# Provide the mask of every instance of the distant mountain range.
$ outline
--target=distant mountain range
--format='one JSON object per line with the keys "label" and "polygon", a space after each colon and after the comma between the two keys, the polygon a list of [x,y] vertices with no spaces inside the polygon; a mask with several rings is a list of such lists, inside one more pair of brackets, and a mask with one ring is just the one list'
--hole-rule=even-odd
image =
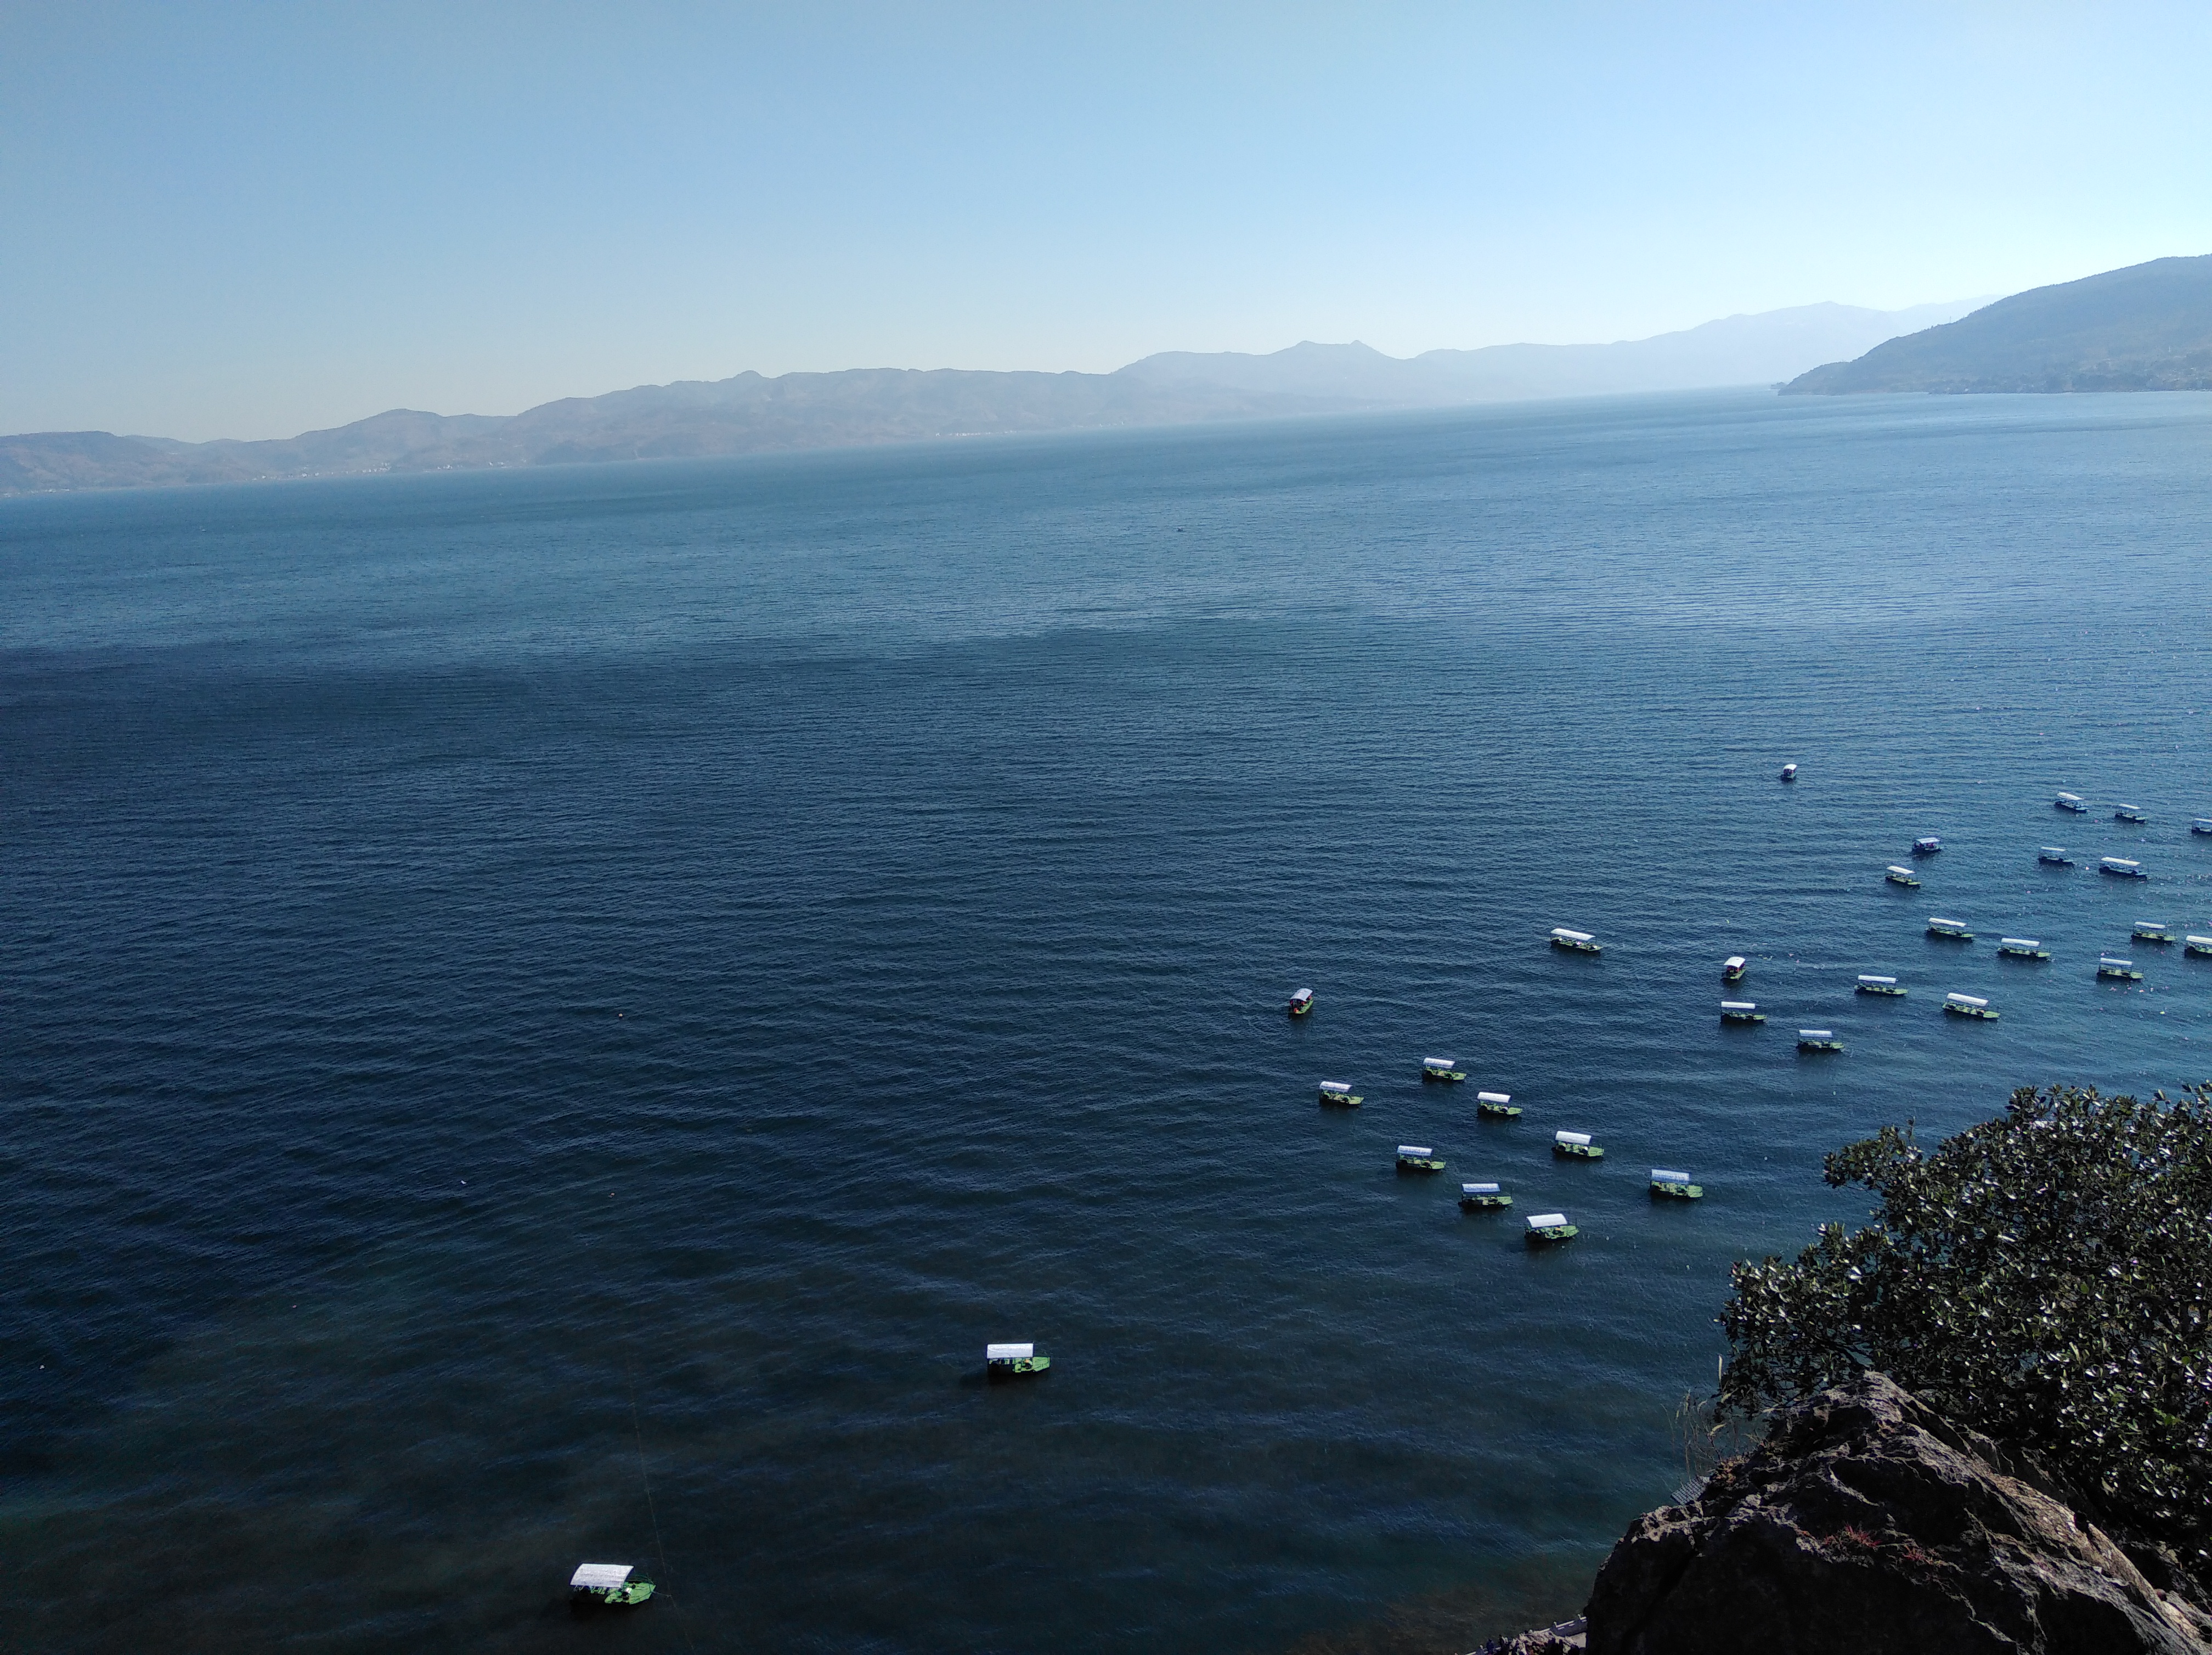
{"label": "distant mountain range", "polygon": [[94,431],[0,436],[0,493],[248,481],[307,477],[732,454],[957,436],[1145,425],[1771,383],[1972,310],[1977,301],[1885,313],[1828,303],[1729,318],[1644,340],[1580,345],[1516,344],[1391,358],[1363,344],[1300,344],[1270,355],[1160,353],[1107,374],[878,369],[680,382],[548,403],[513,416],[447,416],[396,409],[348,425],[276,441],[190,442]]}
{"label": "distant mountain range", "polygon": [[1802,374],[1782,387],[1785,393],[1836,394],[1863,392],[2045,392],[2212,389],[2212,255],[2163,259],[2007,297],[1959,319],[1881,344],[1853,361],[1831,362]]}

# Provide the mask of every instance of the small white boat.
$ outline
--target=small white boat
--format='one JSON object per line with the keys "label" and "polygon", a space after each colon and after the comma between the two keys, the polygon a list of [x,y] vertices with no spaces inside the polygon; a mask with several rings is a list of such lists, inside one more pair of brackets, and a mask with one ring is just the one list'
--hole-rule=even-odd
{"label": "small white boat", "polygon": [[1436,1155],[1432,1147],[1401,1144],[1396,1148],[1396,1166],[1398,1171],[1428,1173],[1441,1172],[1445,1169],[1445,1161]]}
{"label": "small white boat", "polygon": [[2035,959],[2050,959],[2050,952],[2042,946],[2039,940],[2008,936],[2001,938],[1998,951],[2000,955],[2013,958]]}
{"label": "small white boat", "polygon": [[1912,854],[1918,855],[1932,855],[1941,851],[1943,848],[1942,839],[1936,836],[1925,836],[1914,840],[1911,848]]}
{"label": "small white boat", "polygon": [[1843,1042],[1829,1029],[1802,1028],[1797,1031],[1797,1047],[1800,1051],[1820,1053],[1841,1053],[1844,1050]]}
{"label": "small white boat", "polygon": [[1720,1016],[1723,1022],[1742,1023],[1763,1023],[1765,1019],[1765,1015],[1758,1011],[1755,1001],[1723,1001],[1720,1004]]}
{"label": "small white boat", "polygon": [[1780,780],[1786,782],[1796,780],[1799,767],[1795,762],[1784,764],[1780,773]]}
{"label": "small white boat", "polygon": [[1478,1110],[1480,1115],[1495,1118],[1516,1118],[1522,1113],[1521,1107],[1512,1104],[1510,1094],[1480,1090],[1477,1094]]}
{"label": "small white boat", "polygon": [[1553,1153],[1557,1157],[1589,1159],[1601,1159],[1604,1153],[1602,1147],[1595,1145],[1591,1134],[1561,1130],[1554,1133]]}
{"label": "small white boat", "polygon": [[1322,1104],[1350,1107],[1359,1107],[1364,1098],[1352,1093],[1351,1083],[1337,1080],[1323,1080],[1319,1083],[1319,1101]]}
{"label": "small white boat", "polygon": [[2148,879],[2138,861],[2108,856],[2100,859],[2100,873],[2111,876],[2139,879]]}
{"label": "small white boat", "polygon": [[2060,792],[2056,796],[2055,807],[2073,813],[2087,813],[2089,806],[2079,795],[2067,792]]}
{"label": "small white boat", "polygon": [[1031,1377],[1046,1372],[1050,1366],[1050,1357],[1037,1354],[1033,1342],[1005,1342],[987,1344],[987,1378],[994,1382]]}
{"label": "small white boat", "polygon": [[1503,1191],[1498,1182],[1462,1183],[1459,1205],[1464,1211],[1470,1211],[1504,1208],[1513,1205],[1513,1196]]}
{"label": "small white boat", "polygon": [[1566,951],[1595,954],[1602,951],[1592,934],[1565,928],[1553,928],[1549,939],[1553,946]]}
{"label": "small white boat", "polygon": [[1303,1016],[1311,1012],[1314,998],[1314,990],[1310,988],[1302,988],[1292,994],[1288,1003],[1288,1014],[1294,1017]]}
{"label": "small white boat", "polygon": [[1909,888],[1919,888],[1921,882],[1911,867],[1900,865],[1888,865],[1885,871],[1885,878],[1888,882]]}
{"label": "small white boat", "polygon": [[1861,994],[1891,996],[1902,996],[1907,994],[1907,990],[1898,984],[1895,976],[1862,973],[1857,976],[1856,991]]}
{"label": "small white boat", "polygon": [[2038,860],[2039,864],[2060,867],[2071,867],[2075,864],[2066,854],[2066,848],[2058,846],[2039,847]]}
{"label": "small white boat", "polygon": [[1745,976],[1748,965],[1746,957],[1736,955],[1725,958],[1723,967],[1723,981],[1732,983],[1739,981]]}
{"label": "small white boat", "polygon": [[654,1583],[636,1573],[634,1565],[586,1562],[579,1565],[569,1581],[572,1599],[586,1608],[596,1605],[620,1608],[634,1607],[648,1600],[654,1591]]}
{"label": "small white boat", "polygon": [[1462,1082],[1467,1078],[1463,1072],[1456,1070],[1454,1059],[1449,1057],[1425,1057],[1423,1061],[1422,1079],[1426,1081]]}
{"label": "small white boat", "polygon": [[1650,1188],[1654,1196],[1685,1200],[1700,1200],[1705,1196],[1702,1187],[1693,1182],[1688,1171],[1654,1167],[1650,1171]]}
{"label": "small white boat", "polygon": [[2147,821],[2147,818],[2139,807],[2127,804],[2115,804],[2113,812],[2114,819],[2126,823],[2142,824]]}
{"label": "small white boat", "polygon": [[2100,957],[2096,975],[2100,979],[2124,981],[2142,981],[2142,973],[2133,966],[2131,959],[2106,956]]}
{"label": "small white boat", "polygon": [[2172,926],[2168,922],[2139,919],[2133,923],[2131,937],[2136,940],[2169,945],[2176,940]]}
{"label": "small white boat", "polygon": [[2197,818],[2191,819],[2191,829],[2192,834],[2203,835],[2212,835],[2212,818]]}
{"label": "small white boat", "polygon": [[1946,995],[1943,1009],[1946,1013],[1984,1020],[1996,1020],[1999,1014],[1990,1008],[1988,999],[1959,993],[1950,993]]}
{"label": "small white boat", "polygon": [[1929,916],[1926,928],[1928,934],[1942,938],[1969,941],[1973,940],[1973,934],[1961,921],[1939,916]]}

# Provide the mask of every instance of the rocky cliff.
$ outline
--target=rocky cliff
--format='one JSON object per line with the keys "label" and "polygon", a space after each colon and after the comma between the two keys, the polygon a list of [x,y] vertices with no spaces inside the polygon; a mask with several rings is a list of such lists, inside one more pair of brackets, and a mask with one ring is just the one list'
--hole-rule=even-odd
{"label": "rocky cliff", "polygon": [[1826,1392],[1790,1411],[1754,1452],[1722,1466],[1695,1500],[1641,1517],[1601,1567],[1583,1622],[1497,1643],[1498,1655],[1583,1650],[1593,1655],[2201,1655],[2212,1650],[2212,1622],[2177,1590],[2163,1590],[2043,1476],[1987,1439],[1954,1426],[1887,1378],[1870,1372],[1851,1386]]}

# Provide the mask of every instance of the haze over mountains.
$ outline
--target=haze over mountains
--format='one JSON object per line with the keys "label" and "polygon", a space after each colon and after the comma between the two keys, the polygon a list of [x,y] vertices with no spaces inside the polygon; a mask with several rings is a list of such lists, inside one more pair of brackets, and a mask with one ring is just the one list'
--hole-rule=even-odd
{"label": "haze over mountains", "polygon": [[1783,387],[1787,393],[1837,394],[1865,392],[1917,392],[1947,393],[2051,392],[2212,389],[2212,255],[2160,259],[2011,295],[1954,321],[1883,343],[1855,361],[1832,362],[1803,374]]}
{"label": "haze over mountains", "polygon": [[398,409],[341,427],[276,441],[189,442],[94,431],[0,436],[0,494],[417,471],[720,455],[976,435],[1038,432],[1773,383],[1904,333],[1954,319],[1983,301],[1967,301],[1887,313],[1826,303],[1716,320],[1680,332],[1609,344],[1514,344],[1393,359],[1363,344],[1302,344],[1273,354],[1161,352],[1108,374],[879,369],[680,382],[548,403],[512,417],[436,414]]}

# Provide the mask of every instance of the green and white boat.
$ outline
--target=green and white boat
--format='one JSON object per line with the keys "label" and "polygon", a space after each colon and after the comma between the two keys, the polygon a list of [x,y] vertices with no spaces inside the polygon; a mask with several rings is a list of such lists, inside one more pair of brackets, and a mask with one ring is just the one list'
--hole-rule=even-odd
{"label": "green and white boat", "polygon": [[2096,974],[2098,978],[2106,980],[2139,982],[2143,981],[2143,973],[2134,967],[2131,959],[2106,956],[2100,958]]}
{"label": "green and white boat", "polygon": [[2001,938],[1997,952],[2000,956],[2014,958],[2046,961],[2051,958],[2050,951],[2043,946],[2039,940],[2006,936]]}
{"label": "green and white boat", "polygon": [[1578,1234],[1578,1227],[1569,1222],[1565,1213],[1530,1214],[1527,1220],[1527,1239],[1531,1244],[1564,1242],[1571,1239]]}
{"label": "green and white boat", "polygon": [[2203,957],[2212,957],[2212,936],[2190,934],[2185,937],[2185,951],[2187,955]]}
{"label": "green and white boat", "polygon": [[1396,1168],[1400,1172],[1438,1173],[1445,1170],[1445,1161],[1436,1155],[1432,1147],[1401,1144],[1396,1149]]}
{"label": "green and white boat", "polygon": [[986,1344],[987,1377],[993,1382],[1005,1382],[1033,1378],[1046,1372],[1051,1366],[1050,1357],[1037,1354],[1033,1342],[1006,1342]]}
{"label": "green and white boat", "polygon": [[637,1573],[632,1565],[586,1562],[578,1566],[569,1583],[572,1603],[580,1607],[629,1608],[642,1604],[653,1595],[654,1583]]}
{"label": "green and white boat", "polygon": [[2177,940],[2171,923],[2139,919],[2134,922],[2130,937],[2135,940],[2169,946]]}
{"label": "green and white boat", "polygon": [[1900,997],[1906,995],[1909,990],[1899,985],[1894,976],[1875,974],[1858,974],[1855,990],[1860,994],[1871,995]]}
{"label": "green and white boat", "polygon": [[1918,888],[1922,882],[1910,867],[1900,865],[1888,865],[1885,871],[1886,881],[1907,888]]}
{"label": "green and white boat", "polygon": [[1455,1060],[1449,1057],[1426,1057],[1423,1059],[1422,1075],[1423,1081],[1463,1082],[1468,1076],[1454,1067]]}
{"label": "green and white boat", "polygon": [[1724,1001],[1720,1003],[1720,1018],[1723,1022],[1744,1025],[1763,1023],[1766,1020],[1765,1014],[1759,1012],[1755,1001]]}
{"label": "green and white boat", "polygon": [[1601,947],[1592,934],[1564,928],[1553,928],[1549,936],[1550,945],[1558,949],[1595,955],[1601,952]]}
{"label": "green and white boat", "polygon": [[1330,1105],[1358,1108],[1364,1101],[1362,1097],[1352,1093],[1351,1083],[1336,1080],[1322,1080],[1319,1085],[1319,1103],[1323,1105]]}
{"label": "green and white boat", "polygon": [[1513,1197],[1502,1190],[1500,1184],[1495,1182],[1462,1183],[1459,1203],[1462,1211],[1471,1212],[1508,1208],[1513,1204]]}
{"label": "green and white boat", "polygon": [[1947,1013],[1983,1020],[1997,1020],[1999,1013],[1990,1007],[1988,999],[1954,992],[1946,995],[1943,1009]]}
{"label": "green and white boat", "polygon": [[1975,935],[1964,922],[1940,916],[1929,916],[1925,931],[1928,935],[1941,939],[1972,942]]}
{"label": "green and white boat", "polygon": [[1486,1117],[1502,1119],[1519,1118],[1522,1112],[1522,1107],[1512,1104],[1510,1094],[1490,1092],[1478,1092],[1478,1114]]}
{"label": "green and white boat", "polygon": [[1556,1157],[1593,1160],[1602,1158],[1605,1150],[1595,1144],[1589,1134],[1561,1130],[1555,1133],[1553,1151]]}
{"label": "green and white boat", "polygon": [[1844,1049],[1844,1043],[1829,1029],[1800,1028],[1797,1032],[1797,1050],[1808,1053],[1842,1053]]}
{"label": "green and white boat", "polygon": [[2132,859],[2106,856],[2100,859],[2099,873],[2111,877],[2147,879],[2148,876],[2144,873],[2139,861]]}
{"label": "green and white boat", "polygon": [[1689,1172],[1654,1167],[1650,1173],[1650,1191],[1654,1196],[1692,1201],[1704,1199],[1703,1187],[1692,1182]]}
{"label": "green and white boat", "polygon": [[1287,1009],[1289,1015],[1292,1017],[1304,1017],[1310,1013],[1314,1001],[1314,990],[1310,988],[1302,988],[1293,993],[1289,1001]]}

